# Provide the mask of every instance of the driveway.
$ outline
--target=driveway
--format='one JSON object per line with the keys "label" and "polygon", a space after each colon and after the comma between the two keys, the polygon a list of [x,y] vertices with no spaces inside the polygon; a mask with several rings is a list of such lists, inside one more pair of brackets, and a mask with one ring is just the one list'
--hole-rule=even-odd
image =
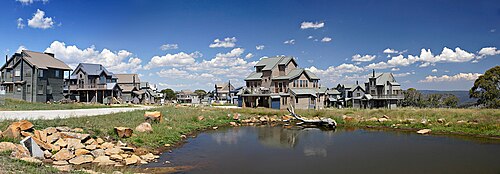
{"label": "driveway", "polygon": [[109,114],[123,112],[128,112],[136,110],[145,110],[150,109],[155,107],[151,106],[137,106],[139,107],[134,107],[112,108],[106,108],[84,109],[60,110],[43,110],[21,111],[0,111],[0,120],[15,120],[26,119],[31,120],[42,119],[51,120],[49,119],[66,118],[75,117],[92,116]]}

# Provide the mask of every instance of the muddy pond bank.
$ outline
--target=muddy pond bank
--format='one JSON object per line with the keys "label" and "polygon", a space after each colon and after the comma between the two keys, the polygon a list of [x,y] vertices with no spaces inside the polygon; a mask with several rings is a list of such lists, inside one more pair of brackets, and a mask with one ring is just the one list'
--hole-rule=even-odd
{"label": "muddy pond bank", "polygon": [[439,135],[418,135],[414,133],[365,129],[347,129],[339,128],[334,131],[325,131],[314,128],[298,129],[285,129],[279,126],[254,126],[233,127],[228,127],[202,132],[195,137],[188,139],[185,144],[169,152],[162,154],[158,162],[145,165],[140,168],[171,167],[177,167],[177,172],[186,173],[327,173],[451,173],[500,173],[500,168],[497,164],[500,159],[500,140],[479,140],[463,139],[458,136],[451,137]]}

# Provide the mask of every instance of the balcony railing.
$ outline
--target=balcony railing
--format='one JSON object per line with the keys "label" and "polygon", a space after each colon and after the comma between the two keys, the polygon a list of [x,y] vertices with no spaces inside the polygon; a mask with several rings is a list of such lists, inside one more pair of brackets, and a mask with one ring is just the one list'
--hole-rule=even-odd
{"label": "balcony railing", "polygon": [[400,94],[396,95],[397,94],[390,94],[388,95],[373,95],[372,97],[375,99],[404,99],[404,95]]}
{"label": "balcony railing", "polygon": [[[70,90],[85,89],[94,90],[105,89],[107,88],[107,84],[71,84],[73,85],[69,85]],[[66,84],[65,88],[69,87]]]}

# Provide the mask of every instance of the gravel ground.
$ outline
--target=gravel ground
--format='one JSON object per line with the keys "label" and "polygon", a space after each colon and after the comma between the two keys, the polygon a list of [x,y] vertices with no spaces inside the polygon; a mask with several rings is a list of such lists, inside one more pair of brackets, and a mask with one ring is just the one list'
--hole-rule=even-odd
{"label": "gravel ground", "polygon": [[90,116],[102,115],[114,113],[134,111],[135,110],[145,110],[150,109],[155,107],[152,106],[140,106],[136,107],[112,108],[107,108],[85,109],[59,110],[43,110],[21,111],[0,111],[0,120],[15,120],[26,119],[30,120],[43,119],[50,120],[50,119],[75,117]]}

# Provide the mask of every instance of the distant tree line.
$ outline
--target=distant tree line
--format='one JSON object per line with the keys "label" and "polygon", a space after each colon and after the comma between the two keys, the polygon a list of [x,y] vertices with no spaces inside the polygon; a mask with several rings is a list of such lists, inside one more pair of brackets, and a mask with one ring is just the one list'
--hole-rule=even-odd
{"label": "distant tree line", "polygon": [[410,88],[404,92],[404,99],[401,103],[402,106],[418,107],[423,108],[440,108],[445,107],[449,108],[462,107],[468,107],[475,106],[473,107],[496,108],[500,108],[500,66],[496,66],[486,71],[483,76],[482,74],[475,80],[474,85],[469,91],[469,97],[478,99],[475,104],[469,105],[463,105],[459,106],[459,101],[458,97],[452,94],[423,94],[414,88]]}
{"label": "distant tree line", "polygon": [[[165,99],[170,100],[176,100],[178,92],[176,92],[172,89],[168,88],[160,91],[162,93],[163,93]],[[198,89],[193,92],[200,98],[204,98],[207,94],[206,90]]]}
{"label": "distant tree line", "polygon": [[401,104],[404,106],[416,107],[425,108],[455,108],[459,105],[459,101],[458,97],[452,94],[423,94],[414,88],[409,88],[408,90],[404,91],[404,99]]}

